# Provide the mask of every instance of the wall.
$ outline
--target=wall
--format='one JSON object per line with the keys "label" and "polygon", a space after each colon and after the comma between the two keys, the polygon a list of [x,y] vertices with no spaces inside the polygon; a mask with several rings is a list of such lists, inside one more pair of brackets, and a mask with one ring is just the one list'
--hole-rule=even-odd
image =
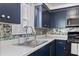
{"label": "wall", "polygon": [[57,28],[56,27],[58,28],[61,27],[65,27],[66,23],[66,19],[67,21],[66,16],[66,10],[62,10],[62,11],[51,12],[51,17],[50,15],[51,21],[51,27]]}

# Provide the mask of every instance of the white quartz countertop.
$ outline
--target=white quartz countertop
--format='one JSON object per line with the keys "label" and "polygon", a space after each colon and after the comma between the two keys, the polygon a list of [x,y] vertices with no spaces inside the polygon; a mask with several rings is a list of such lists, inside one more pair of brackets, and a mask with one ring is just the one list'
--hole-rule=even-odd
{"label": "white quartz countertop", "polygon": [[52,38],[47,39],[48,41],[40,45],[35,47],[24,46],[12,45],[16,43],[17,43],[17,39],[9,40],[4,41],[0,41],[0,56],[26,56],[34,52],[42,47],[46,45],[52,41],[56,39],[67,40],[67,36],[65,35],[58,36],[54,35],[53,34]]}

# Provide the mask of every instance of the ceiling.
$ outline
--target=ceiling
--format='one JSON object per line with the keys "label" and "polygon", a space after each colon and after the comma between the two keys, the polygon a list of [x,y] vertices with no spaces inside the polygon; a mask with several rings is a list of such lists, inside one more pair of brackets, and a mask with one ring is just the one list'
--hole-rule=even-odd
{"label": "ceiling", "polygon": [[79,3],[45,3],[48,7],[51,11],[52,10],[62,8],[73,6],[79,5]]}

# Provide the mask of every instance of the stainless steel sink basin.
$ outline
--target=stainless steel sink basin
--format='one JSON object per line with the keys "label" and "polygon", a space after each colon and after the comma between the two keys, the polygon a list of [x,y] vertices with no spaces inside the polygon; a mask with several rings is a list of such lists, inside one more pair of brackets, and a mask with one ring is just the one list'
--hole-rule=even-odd
{"label": "stainless steel sink basin", "polygon": [[49,40],[44,40],[40,39],[38,40],[37,41],[37,45],[36,43],[37,46],[42,44],[48,41]]}
{"label": "stainless steel sink basin", "polygon": [[38,39],[30,42],[26,42],[18,44],[14,44],[14,45],[23,46],[34,47],[38,46],[48,41],[49,40]]}

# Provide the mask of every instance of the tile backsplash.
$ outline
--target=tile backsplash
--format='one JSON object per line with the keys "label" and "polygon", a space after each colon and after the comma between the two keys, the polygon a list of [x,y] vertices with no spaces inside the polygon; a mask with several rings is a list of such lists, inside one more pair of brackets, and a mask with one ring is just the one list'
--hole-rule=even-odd
{"label": "tile backsplash", "polygon": [[0,26],[0,41],[5,40],[17,39],[18,37],[18,39],[24,37],[22,38],[26,38],[27,35],[27,38],[32,36],[32,34],[27,34],[26,36],[26,29],[20,24],[11,24],[1,23]]}
{"label": "tile backsplash", "polygon": [[12,25],[10,24],[0,24],[0,40],[6,40],[10,39],[12,31]]}
{"label": "tile backsplash", "polygon": [[3,35],[3,27],[1,23],[0,25],[0,37],[4,36]]}
{"label": "tile backsplash", "polygon": [[[26,36],[26,30],[21,24],[15,25],[17,24],[6,24],[0,23],[0,40],[10,40],[16,38],[24,37],[24,38],[28,37],[26,38],[33,36],[32,34],[27,34]],[[55,34],[62,35],[66,35],[68,33],[66,32],[73,31],[78,31],[79,33],[79,27],[73,27],[69,28],[48,28],[47,30],[42,28],[43,29],[38,28],[37,31],[36,29],[37,35],[42,33],[46,34],[47,33],[50,34]],[[30,32],[30,31],[29,30],[29,32]],[[45,33],[45,32],[46,32],[46,33]]]}
{"label": "tile backsplash", "polygon": [[65,35],[69,32],[79,32],[79,27],[70,27],[68,28],[55,28],[49,29],[51,30],[47,32],[50,34],[56,34],[61,35],[59,34]]}

